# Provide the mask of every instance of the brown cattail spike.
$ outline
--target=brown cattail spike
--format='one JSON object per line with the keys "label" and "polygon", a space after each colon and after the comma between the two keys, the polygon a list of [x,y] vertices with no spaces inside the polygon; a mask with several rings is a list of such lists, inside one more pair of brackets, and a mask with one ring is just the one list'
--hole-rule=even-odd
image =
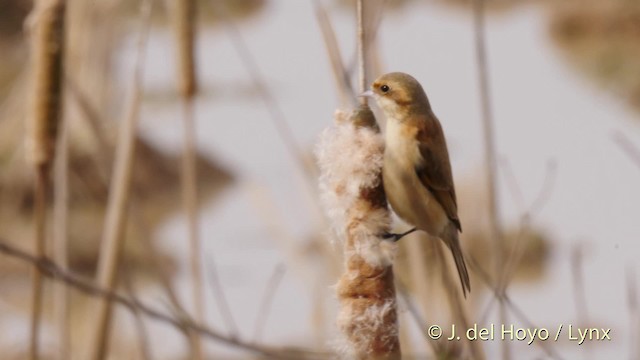
{"label": "brown cattail spike", "polygon": [[57,132],[61,109],[63,69],[63,61],[64,13],[65,5],[63,0],[38,0],[30,17],[30,21],[32,36],[31,44],[32,48],[32,87],[29,122],[28,151],[29,160],[35,165],[49,164],[53,160]]}
{"label": "brown cattail spike", "polygon": [[178,53],[178,64],[179,72],[178,77],[180,94],[184,97],[189,98],[193,97],[197,91],[195,63],[195,44],[196,10],[195,0],[176,0],[175,13],[175,30],[177,35]]}

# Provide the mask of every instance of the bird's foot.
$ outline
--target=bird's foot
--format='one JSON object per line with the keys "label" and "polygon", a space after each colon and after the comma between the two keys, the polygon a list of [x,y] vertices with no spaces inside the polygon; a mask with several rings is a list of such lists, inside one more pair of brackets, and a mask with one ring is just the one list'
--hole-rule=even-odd
{"label": "bird's foot", "polygon": [[415,228],[415,227],[403,233],[395,234],[397,233],[384,233],[382,236],[383,239],[393,241],[391,242],[396,242],[398,241],[405,236],[410,234],[419,229]]}

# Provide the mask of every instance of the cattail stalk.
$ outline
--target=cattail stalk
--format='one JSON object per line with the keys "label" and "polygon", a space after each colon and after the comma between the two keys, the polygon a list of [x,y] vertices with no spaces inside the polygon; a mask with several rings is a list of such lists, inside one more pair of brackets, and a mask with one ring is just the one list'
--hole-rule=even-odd
{"label": "cattail stalk", "polygon": [[370,109],[362,107],[350,115],[340,112],[336,113],[336,125],[328,129],[322,134],[317,152],[321,173],[321,190],[326,209],[334,229],[343,243],[345,260],[345,269],[337,285],[337,293],[341,308],[338,318],[338,325],[344,336],[344,342],[337,350],[347,358],[364,359],[394,359],[400,357],[396,300],[392,263],[396,245],[381,239],[381,235],[389,231],[391,221],[381,181],[381,173],[384,144]]}
{"label": "cattail stalk", "polygon": [[[34,251],[36,257],[41,258],[45,257],[46,219],[46,212],[48,197],[48,184],[53,160],[59,120],[61,116],[61,108],[63,67],[64,27],[65,4],[63,0],[38,0],[35,4],[31,17],[32,88],[29,119],[28,123],[29,131],[27,140],[28,154],[35,170],[34,199],[35,242]],[[33,272],[30,339],[29,355],[31,359],[39,358],[38,341],[42,310],[43,285],[41,272],[34,267]]]}
{"label": "cattail stalk", "polygon": [[[186,212],[189,244],[189,257],[192,282],[192,294],[196,320],[204,323],[204,300],[201,250],[202,246],[199,234],[199,223],[196,154],[196,132],[194,116],[194,102],[197,91],[195,56],[196,8],[195,0],[175,0],[174,19],[177,47],[177,56],[178,90],[183,102],[184,116],[183,153],[181,174],[183,203]],[[193,332],[189,335],[194,358],[199,360],[203,358],[200,336]]]}
{"label": "cattail stalk", "polygon": [[[344,244],[345,268],[336,288],[341,309],[338,318],[338,325],[344,337],[344,346],[338,349],[346,358],[363,359],[400,359],[400,351],[396,297],[392,264],[396,248],[395,244],[382,240],[381,235],[389,231],[391,220],[381,179],[384,143],[375,119],[365,100],[361,100],[361,106],[349,116],[339,111],[336,115],[336,124],[322,134],[317,152],[321,173],[321,189],[326,208],[335,231]],[[364,91],[366,84],[363,14],[363,0],[357,0],[359,66],[359,90]]]}
{"label": "cattail stalk", "polygon": [[[367,52],[366,51],[367,43],[365,35],[364,10],[363,0],[358,0],[356,4],[357,28],[357,35],[358,41],[357,41],[358,71],[358,89],[361,93],[365,91],[367,86],[366,75],[367,67],[366,56]],[[367,97],[359,97],[360,104],[365,106],[369,103]]]}
{"label": "cattail stalk", "polygon": [[[144,60],[144,52],[148,31],[148,22],[150,17],[151,5],[149,1],[144,1],[142,9],[143,26],[138,39],[136,61],[133,78],[132,95],[129,103],[126,117],[120,124],[114,167],[106,212],[104,228],[98,262],[97,275],[97,282],[100,287],[111,291],[115,288],[121,250],[124,240],[130,191],[135,149],[136,130],[139,118],[140,104],[142,96],[142,72]],[[96,300],[95,317],[91,318],[95,331],[90,339],[87,359],[104,359],[107,354],[108,338],[110,330],[112,314],[112,299],[101,298]]]}

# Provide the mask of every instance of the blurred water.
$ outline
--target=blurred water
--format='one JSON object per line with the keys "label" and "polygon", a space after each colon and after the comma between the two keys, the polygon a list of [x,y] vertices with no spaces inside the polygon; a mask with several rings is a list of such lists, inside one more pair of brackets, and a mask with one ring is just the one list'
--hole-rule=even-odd
{"label": "blurred water", "polygon": [[[494,102],[497,146],[500,157],[510,162],[527,206],[534,201],[545,179],[546,164],[550,159],[557,163],[557,176],[549,201],[533,221],[556,239],[551,267],[544,282],[533,286],[513,285],[510,296],[538,326],[554,328],[560,323],[576,323],[569,257],[572,244],[584,242],[587,254],[584,271],[588,306],[594,326],[611,327],[612,342],[581,345],[564,342],[551,344],[563,357],[620,358],[629,356],[629,311],[626,303],[624,271],[627,265],[638,271],[640,222],[636,221],[640,208],[640,172],[612,140],[612,132],[621,131],[639,145],[638,115],[629,111],[621,101],[576,75],[547,37],[545,12],[537,6],[524,6],[506,14],[488,17],[487,29],[490,70]],[[258,95],[243,96],[252,83],[224,28],[204,29],[198,41],[199,74],[206,92],[197,105],[198,145],[201,151],[222,161],[240,176],[240,183],[203,212],[201,230],[209,263],[214,258],[241,336],[251,338],[261,296],[274,267],[286,258],[255,209],[248,187],[258,186],[270,194],[286,228],[297,238],[303,238],[315,223],[305,185]],[[471,16],[465,12],[429,2],[414,2],[412,6],[386,16],[379,31],[381,55],[386,70],[410,72],[423,83],[448,138],[456,180],[476,177],[482,166],[482,139]],[[258,19],[240,28],[265,77],[270,92],[280,104],[300,146],[310,150],[319,132],[329,124],[337,102],[326,54],[310,2],[296,1],[273,1]],[[313,345],[310,286],[304,277],[289,270],[276,295],[263,340],[271,344]],[[178,151],[181,143],[180,104],[150,102],[144,109],[141,130],[145,136],[167,150]],[[150,40],[145,82],[149,90],[168,89],[174,87],[172,37],[167,30],[155,30]],[[160,233],[164,245],[182,260],[187,257],[184,219],[180,217],[168,223]],[[352,54],[354,38],[353,20],[348,13],[333,13],[333,20],[344,54]],[[176,354],[184,345],[179,336],[164,327],[152,333],[167,340],[153,346],[156,354]],[[522,213],[502,180],[500,184],[501,211],[507,224],[515,224]],[[513,343],[516,359],[530,359],[543,354],[539,348]],[[226,330],[211,296],[207,293],[209,322],[214,328]],[[181,268],[178,285],[182,293],[189,294],[187,267]],[[499,342],[483,343],[490,355],[497,353]],[[132,45],[124,52],[125,63],[133,57]],[[333,291],[327,287],[322,295],[332,303]],[[333,324],[334,315],[328,313],[326,323]],[[214,345],[214,352],[226,351]]]}

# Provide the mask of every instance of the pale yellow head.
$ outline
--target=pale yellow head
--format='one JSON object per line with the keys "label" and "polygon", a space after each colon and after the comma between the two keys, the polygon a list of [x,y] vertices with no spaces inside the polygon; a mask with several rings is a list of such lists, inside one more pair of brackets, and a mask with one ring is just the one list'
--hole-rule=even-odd
{"label": "pale yellow head", "polygon": [[376,101],[378,105],[384,112],[387,118],[399,119],[401,117],[409,115],[413,112],[421,112],[428,111],[430,107],[426,94],[418,81],[408,74],[399,72],[393,72],[381,76],[372,83],[371,90],[366,95],[372,96]]}

